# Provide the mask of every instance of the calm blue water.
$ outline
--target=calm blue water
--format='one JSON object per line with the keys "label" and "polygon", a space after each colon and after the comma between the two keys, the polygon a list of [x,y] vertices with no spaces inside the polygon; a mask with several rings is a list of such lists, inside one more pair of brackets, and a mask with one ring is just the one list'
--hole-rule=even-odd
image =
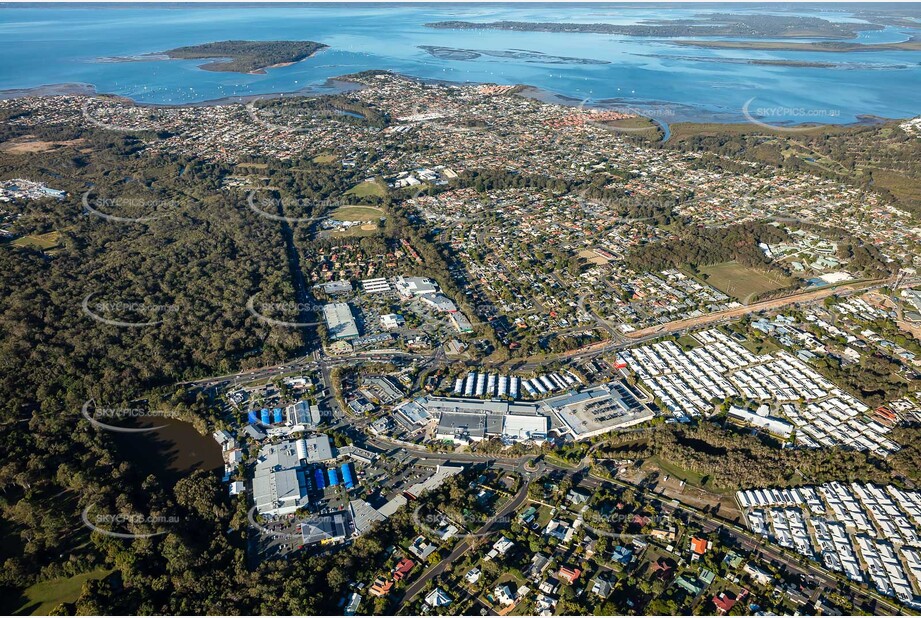
{"label": "calm blue water", "polygon": [[[642,38],[584,34],[436,30],[423,27],[425,22],[454,19],[474,21],[500,20],[635,23],[645,19],[688,18],[701,11],[767,13],[752,5],[659,7],[630,5],[339,5],[235,6],[196,6],[181,9],[154,5],[96,6],[0,7],[0,90],[66,83],[90,83],[100,92],[123,95],[145,103],[175,104],[212,100],[228,96],[288,92],[322,84],[329,78],[367,69],[388,69],[415,77],[465,82],[524,83],[593,104],[614,99],[649,110],[666,122],[688,119],[743,121],[741,110],[748,100],[750,108],[789,108],[771,110],[772,122],[852,122],[860,115],[907,117],[921,114],[921,53],[892,51],[833,53],[695,49]],[[265,76],[201,71],[196,61],[100,62],[99,58],[134,56],[187,45],[227,39],[308,39],[328,44],[330,48],[294,66],[270,70]],[[555,56],[601,60],[608,64],[552,64],[535,57],[516,59],[489,57],[460,61],[435,58],[418,47],[424,45],[489,51],[524,50]],[[887,27],[885,31],[860,33],[860,43],[880,43],[905,40],[919,29]],[[832,62],[835,68],[780,67],[745,64],[748,59]],[[812,14],[838,21],[855,21],[844,5],[841,12],[797,6],[796,14]]]}

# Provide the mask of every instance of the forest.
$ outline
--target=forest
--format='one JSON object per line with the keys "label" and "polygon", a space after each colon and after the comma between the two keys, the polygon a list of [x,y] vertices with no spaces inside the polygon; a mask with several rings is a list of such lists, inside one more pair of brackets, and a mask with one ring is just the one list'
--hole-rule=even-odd
{"label": "forest", "polygon": [[640,434],[625,435],[622,444],[597,450],[596,456],[620,459],[645,459],[656,457],[703,478],[706,485],[722,491],[754,488],[816,484],[839,480],[879,483],[894,483],[911,486],[918,477],[917,461],[921,461],[917,442],[921,427],[909,425],[894,432],[892,437],[907,447],[887,459],[881,459],[865,452],[837,448],[827,449],[783,449],[772,439],[763,435],[757,436],[729,425],[721,426],[714,422],[702,422],[694,426],[658,425]]}
{"label": "forest", "polygon": [[[141,477],[129,462],[117,458],[110,435],[93,429],[79,414],[87,399],[111,406],[128,405],[142,397],[153,410],[160,403],[205,431],[213,413],[207,403],[178,392],[171,385],[181,380],[280,362],[305,345],[300,333],[268,326],[247,313],[245,301],[255,293],[291,301],[294,294],[281,224],[252,212],[244,195],[220,190],[221,179],[234,171],[222,165],[146,153],[141,139],[104,132],[45,126],[41,138],[83,140],[79,151],[71,147],[24,157],[0,153],[0,174],[43,181],[68,192],[67,199],[4,204],[16,221],[10,227],[17,234],[59,231],[60,245],[50,251],[0,244],[0,398],[0,449],[5,453],[0,473],[2,596],[14,604],[21,589],[36,581],[83,572],[105,564],[118,575],[93,584],[94,593],[77,610],[92,613],[235,613],[245,607],[220,592],[245,585],[241,517],[214,475],[196,474],[170,488],[154,477]],[[91,507],[110,511],[168,513],[184,522],[167,536],[129,542],[89,532],[80,522],[82,510]],[[318,203],[356,183],[347,173],[305,161],[272,164],[266,173],[306,199]],[[112,320],[154,322],[149,326],[125,328],[95,320],[81,308],[89,296],[96,315]],[[141,222],[114,221],[89,213],[81,203],[84,196],[101,212],[125,218],[164,215]],[[3,138],[17,137],[16,130],[6,124]]]}
{"label": "forest", "polygon": [[661,241],[639,245],[630,251],[626,258],[627,265],[638,272],[659,271],[688,265],[698,267],[731,261],[735,261],[747,266],[777,271],[786,275],[786,270],[771,261],[759,247],[758,243],[774,244],[784,242],[789,238],[783,229],[764,223],[747,222],[720,228],[702,228],[691,225],[680,225],[675,230],[676,240]]}
{"label": "forest", "polygon": [[[785,266],[768,258],[758,243],[777,244],[791,241],[789,234],[781,227],[762,222],[747,222],[716,228],[702,228],[676,218],[672,231],[677,238],[637,245],[626,256],[626,265],[639,272],[656,272],[668,269],[688,266],[692,269],[730,261],[787,276],[791,274]],[[863,242],[855,236],[845,231],[798,223],[795,227],[816,232],[838,242],[838,257],[846,262],[850,270],[870,279],[882,278],[894,274],[898,269],[898,264],[888,261],[877,247]]]}

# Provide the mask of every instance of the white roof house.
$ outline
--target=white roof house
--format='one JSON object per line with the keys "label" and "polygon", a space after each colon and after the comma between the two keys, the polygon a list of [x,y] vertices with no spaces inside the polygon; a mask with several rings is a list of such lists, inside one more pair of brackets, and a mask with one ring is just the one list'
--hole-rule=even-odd
{"label": "white roof house", "polygon": [[453,600],[450,596],[439,587],[437,587],[429,593],[424,599],[426,604],[434,608],[447,606],[451,604]]}
{"label": "white roof house", "polygon": [[515,603],[515,596],[511,589],[506,585],[502,585],[495,588],[494,593],[498,601],[504,605],[510,605]]}

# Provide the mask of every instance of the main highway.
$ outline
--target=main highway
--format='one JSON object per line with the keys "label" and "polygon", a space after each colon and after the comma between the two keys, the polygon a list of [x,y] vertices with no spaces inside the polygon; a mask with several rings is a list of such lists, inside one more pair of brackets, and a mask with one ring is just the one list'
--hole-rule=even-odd
{"label": "main highway", "polygon": [[[893,282],[893,278],[854,283],[850,282],[733,308],[688,319],[679,320],[621,335],[612,332],[612,339],[585,347],[565,352],[504,361],[481,361],[481,366],[498,370],[532,371],[554,362],[580,362],[612,353],[656,339],[665,335],[679,335],[688,331],[725,324],[745,315],[762,311],[776,310],[793,305],[816,302],[833,294],[846,295],[877,289]],[[359,363],[396,361],[413,362],[433,368],[439,368],[450,362],[441,346],[427,354],[390,350],[374,350],[333,356],[327,355],[321,350],[274,365],[224,375],[208,377],[177,383],[187,388],[210,389],[268,381],[280,376],[319,369],[327,379],[333,367]]]}

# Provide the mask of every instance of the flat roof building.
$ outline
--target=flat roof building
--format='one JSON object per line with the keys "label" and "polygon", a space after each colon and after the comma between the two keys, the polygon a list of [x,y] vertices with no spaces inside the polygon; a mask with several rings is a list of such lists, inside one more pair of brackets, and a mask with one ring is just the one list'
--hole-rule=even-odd
{"label": "flat roof building", "polygon": [[439,293],[429,293],[425,294],[419,295],[420,300],[438,311],[448,313],[453,313],[457,311],[456,305],[447,297]]}
{"label": "flat roof building", "polygon": [[329,438],[325,435],[319,435],[314,437],[298,439],[295,444],[297,453],[299,458],[309,463],[317,463],[331,460],[335,458]]}
{"label": "flat roof building", "polygon": [[304,477],[297,475],[302,466],[294,441],[285,441],[277,444],[269,444],[262,447],[257,458],[253,480],[253,499],[258,512],[263,515],[279,516],[293,513],[308,503],[306,484],[301,482]]}
{"label": "flat roof building", "polygon": [[390,285],[385,278],[375,278],[373,279],[366,279],[361,281],[363,291],[367,294],[385,293],[391,291]]}
{"label": "flat roof building", "polygon": [[253,479],[253,499],[258,512],[264,515],[280,516],[292,513],[309,503],[307,465],[334,459],[328,436],[321,435],[315,437],[297,440],[289,440],[265,445],[260,449],[256,462]]}
{"label": "flat roof building", "polygon": [[541,411],[539,404],[533,403],[457,398],[435,397],[428,397],[417,400],[417,404],[424,408],[432,415],[439,417],[436,438],[464,443],[492,437],[504,437],[516,441],[528,440],[543,441],[549,430],[549,417]]}
{"label": "flat roof building", "polygon": [[398,276],[395,281],[395,286],[399,294],[405,298],[409,298],[426,294],[433,294],[439,291],[438,285],[430,279],[422,277],[408,277]]}
{"label": "flat roof building", "polygon": [[353,291],[352,284],[346,280],[339,280],[335,281],[330,281],[317,285],[327,294],[333,295],[340,294],[349,293]]}
{"label": "flat roof building", "polygon": [[380,316],[380,323],[382,328],[389,329],[401,328],[405,323],[405,318],[401,315],[392,313],[390,314],[385,314]]}
{"label": "flat roof building", "polygon": [[285,412],[286,424],[291,427],[293,431],[303,430],[309,428],[314,428],[320,424],[322,420],[322,416],[319,407],[314,405],[310,405],[307,401],[301,401],[285,407]]}
{"label": "flat roof building", "polygon": [[375,522],[385,521],[386,517],[381,512],[373,508],[368,502],[358,499],[350,501],[349,508],[356,530],[359,534],[363,534],[369,530]]}
{"label": "flat roof building", "polygon": [[735,406],[731,406],[728,415],[731,418],[744,422],[752,426],[763,429],[773,434],[786,439],[790,438],[795,428],[793,424],[779,418],[750,412],[749,410]]}
{"label": "flat roof building", "polygon": [[509,439],[519,441],[532,440],[540,443],[546,439],[549,428],[549,417],[540,415],[523,415],[509,414],[504,416],[504,421],[502,435]]}
{"label": "flat roof building", "polygon": [[301,534],[305,545],[334,543],[344,541],[351,533],[352,523],[349,511],[343,510],[327,514],[316,516],[308,520],[301,522]]}
{"label": "flat roof building", "polygon": [[463,313],[459,312],[455,312],[450,315],[451,321],[456,330],[460,333],[469,333],[473,331],[473,327],[471,323]]}
{"label": "flat roof building", "polygon": [[351,309],[347,303],[332,303],[324,305],[323,309],[329,337],[334,340],[345,340],[357,338],[359,334],[358,328],[353,315]]}
{"label": "flat roof building", "polygon": [[652,411],[638,401],[629,387],[618,381],[590,388],[577,393],[569,393],[546,399],[541,402],[546,409],[556,415],[576,439],[584,439],[616,429],[626,428],[652,419],[655,415]]}

